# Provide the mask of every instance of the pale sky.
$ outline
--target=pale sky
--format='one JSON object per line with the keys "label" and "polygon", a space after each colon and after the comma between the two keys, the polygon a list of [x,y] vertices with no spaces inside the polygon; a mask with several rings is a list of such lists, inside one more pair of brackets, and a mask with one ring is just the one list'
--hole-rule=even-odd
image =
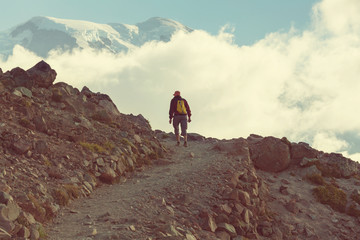
{"label": "pale sky", "polygon": [[[356,107],[360,105],[360,0],[279,0],[183,1],[166,0],[120,1],[62,0],[57,1],[41,0],[0,0],[2,11],[0,18],[0,30],[4,30],[26,21],[35,16],[49,16],[59,18],[85,20],[100,23],[112,22],[134,24],[145,21],[152,17],[170,18],[196,30],[188,34],[178,32],[168,43],[156,42],[145,45],[129,53],[116,55],[103,52],[92,52],[87,49],[64,53],[54,51],[45,60],[58,72],[57,81],[66,82],[80,89],[85,85],[95,92],[109,94],[120,111],[124,113],[142,114],[150,123],[153,128],[168,132],[172,131],[172,126],[168,124],[168,107],[174,91],[179,89],[192,107],[193,117],[188,131],[198,133],[207,137],[226,138],[246,137],[252,133],[264,136],[286,137],[293,142],[303,141],[324,152],[339,152],[360,162],[360,117]],[[5,61],[0,59],[0,66],[4,71],[18,66],[27,69],[42,59],[20,47],[15,47],[12,55]]]}
{"label": "pale sky", "polygon": [[311,9],[312,5],[319,1],[311,0],[208,0],[100,0],[10,0],[0,0],[1,11],[0,22],[0,31],[4,30],[24,22],[35,16],[48,16],[60,18],[92,21],[99,23],[110,23],[115,22],[119,23],[134,24],[144,21],[152,17],[160,17],[169,18],[178,21],[191,28],[204,30],[212,34],[216,34],[223,25],[228,24],[235,28],[235,41],[239,44],[250,44],[262,38],[268,33],[281,30],[285,31],[293,25],[299,29],[304,29],[309,25]]}

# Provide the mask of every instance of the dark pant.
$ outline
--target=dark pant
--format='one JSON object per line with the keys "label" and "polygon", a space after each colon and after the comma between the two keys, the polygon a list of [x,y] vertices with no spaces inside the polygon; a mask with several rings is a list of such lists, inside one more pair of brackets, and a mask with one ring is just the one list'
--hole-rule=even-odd
{"label": "dark pant", "polygon": [[175,115],[173,121],[173,125],[175,133],[175,135],[179,135],[179,123],[181,126],[181,134],[182,136],[186,136],[187,132],[187,115]]}

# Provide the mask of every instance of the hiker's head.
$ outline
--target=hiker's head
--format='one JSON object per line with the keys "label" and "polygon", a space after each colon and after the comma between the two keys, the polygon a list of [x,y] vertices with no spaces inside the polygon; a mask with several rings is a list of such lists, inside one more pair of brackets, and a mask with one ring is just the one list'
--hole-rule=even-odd
{"label": "hiker's head", "polygon": [[176,92],[172,95],[175,96],[180,96],[180,91],[174,91]]}

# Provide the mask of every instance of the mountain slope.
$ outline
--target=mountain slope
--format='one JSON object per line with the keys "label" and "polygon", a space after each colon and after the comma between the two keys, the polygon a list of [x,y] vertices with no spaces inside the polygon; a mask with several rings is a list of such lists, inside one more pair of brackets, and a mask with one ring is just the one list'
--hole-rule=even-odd
{"label": "mountain slope", "polygon": [[[46,63],[42,61],[26,71],[18,67],[4,73],[0,71],[0,239],[181,239],[237,240],[242,239],[280,240],[297,239],[359,239],[360,195],[360,164],[335,153],[325,153],[312,148],[306,143],[291,143],[286,138],[264,137],[253,134],[244,139],[219,140],[189,133],[189,147],[175,147],[175,135],[152,130],[148,121],[142,116],[127,115],[120,113],[108,95],[93,92],[84,86],[81,91],[63,82],[54,83],[57,73]],[[49,238],[45,238],[45,229],[43,224],[47,225]],[[95,190],[106,183],[115,185]],[[58,225],[48,225],[50,220],[55,220]],[[91,200],[85,200],[91,194]]]}
{"label": "mountain slope", "polygon": [[55,50],[65,51],[77,48],[83,49],[106,50],[114,53],[125,52],[139,47],[145,43],[151,41],[169,41],[174,33],[178,31],[191,32],[191,29],[173,20],[156,17],[135,25],[131,25],[118,23],[104,24],[95,23],[87,21],[61,19],[50,17],[35,17],[24,23],[6,31],[0,32],[0,54],[7,56],[11,53],[14,46],[18,44],[42,57],[46,57],[51,50]]}

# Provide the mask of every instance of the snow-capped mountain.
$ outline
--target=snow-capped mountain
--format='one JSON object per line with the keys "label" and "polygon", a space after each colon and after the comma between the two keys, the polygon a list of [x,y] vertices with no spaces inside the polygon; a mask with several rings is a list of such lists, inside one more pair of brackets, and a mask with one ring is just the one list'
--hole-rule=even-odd
{"label": "snow-capped mountain", "polygon": [[118,23],[102,24],[86,21],[61,19],[50,17],[35,17],[22,24],[17,26],[6,31],[0,32],[0,54],[7,56],[11,53],[14,46],[18,44],[42,57],[46,57],[49,51],[56,49],[62,51],[71,50],[75,48],[85,49],[90,48],[100,50],[106,49],[114,53],[132,50],[150,41],[169,41],[172,35],[178,31],[191,32],[191,29],[175,21],[168,19],[156,17],[135,25],[131,25]]}

